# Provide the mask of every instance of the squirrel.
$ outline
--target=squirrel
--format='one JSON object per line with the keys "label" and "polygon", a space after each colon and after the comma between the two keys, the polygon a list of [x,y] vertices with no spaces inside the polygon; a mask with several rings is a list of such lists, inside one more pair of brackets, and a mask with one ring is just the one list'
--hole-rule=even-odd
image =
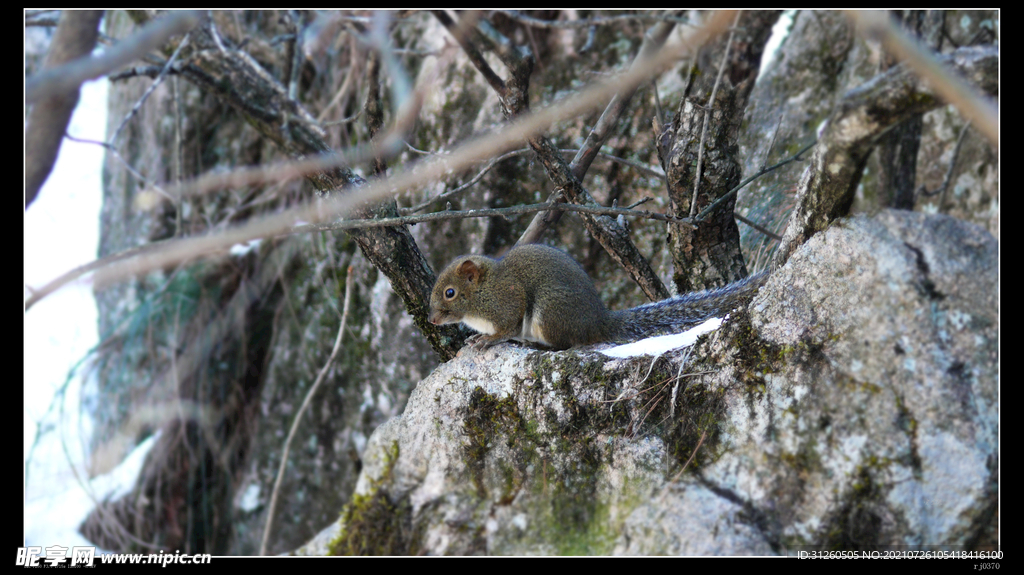
{"label": "squirrel", "polygon": [[548,246],[533,244],[513,248],[504,258],[496,260],[485,256],[469,255],[458,257],[442,271],[431,292],[429,320],[434,326],[461,322],[479,333],[470,341],[474,346],[484,348],[514,338],[540,343],[557,350],[603,342],[632,340],[692,326],[747,303],[768,277],[765,271],[721,288],[691,293],[621,311],[609,311],[602,301],[591,279],[578,262],[565,252]]}

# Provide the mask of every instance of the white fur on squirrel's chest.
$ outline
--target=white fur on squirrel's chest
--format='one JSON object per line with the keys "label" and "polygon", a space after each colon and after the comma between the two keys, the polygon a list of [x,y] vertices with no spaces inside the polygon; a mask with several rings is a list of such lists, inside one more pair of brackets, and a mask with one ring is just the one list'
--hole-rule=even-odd
{"label": "white fur on squirrel's chest", "polygon": [[[539,315],[538,314],[524,316],[520,333],[512,335],[512,337],[545,344],[549,343],[542,332],[542,328]],[[491,321],[482,317],[469,315],[462,316],[461,322],[479,333],[486,335],[494,335],[497,331],[495,324]]]}
{"label": "white fur on squirrel's chest", "polygon": [[461,322],[472,329],[484,335],[493,335],[497,332],[495,325],[491,321],[481,317],[468,315],[462,317]]}

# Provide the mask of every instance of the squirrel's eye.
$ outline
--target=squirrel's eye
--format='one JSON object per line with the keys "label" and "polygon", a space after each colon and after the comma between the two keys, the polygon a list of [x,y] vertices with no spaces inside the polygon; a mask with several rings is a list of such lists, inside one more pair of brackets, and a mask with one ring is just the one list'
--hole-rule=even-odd
{"label": "squirrel's eye", "polygon": [[444,293],[446,299],[450,299],[454,298],[455,294],[455,290],[452,288],[447,288]]}

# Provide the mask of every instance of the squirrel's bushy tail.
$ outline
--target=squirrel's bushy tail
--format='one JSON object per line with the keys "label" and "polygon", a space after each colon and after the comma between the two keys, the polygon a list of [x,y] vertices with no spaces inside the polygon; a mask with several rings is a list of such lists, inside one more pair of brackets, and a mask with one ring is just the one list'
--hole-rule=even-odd
{"label": "squirrel's bushy tail", "polygon": [[720,288],[689,293],[657,302],[646,304],[622,311],[612,312],[618,325],[619,337],[623,339],[635,339],[685,330],[710,318],[723,316],[732,310],[748,303],[768,278],[768,272],[761,272]]}

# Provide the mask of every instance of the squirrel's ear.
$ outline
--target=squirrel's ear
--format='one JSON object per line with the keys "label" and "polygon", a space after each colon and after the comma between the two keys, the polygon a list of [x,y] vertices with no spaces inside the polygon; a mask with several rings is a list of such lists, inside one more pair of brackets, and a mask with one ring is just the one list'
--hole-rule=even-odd
{"label": "squirrel's ear", "polygon": [[481,269],[473,260],[466,260],[459,265],[458,270],[459,275],[472,282],[476,282],[479,278],[481,274]]}

